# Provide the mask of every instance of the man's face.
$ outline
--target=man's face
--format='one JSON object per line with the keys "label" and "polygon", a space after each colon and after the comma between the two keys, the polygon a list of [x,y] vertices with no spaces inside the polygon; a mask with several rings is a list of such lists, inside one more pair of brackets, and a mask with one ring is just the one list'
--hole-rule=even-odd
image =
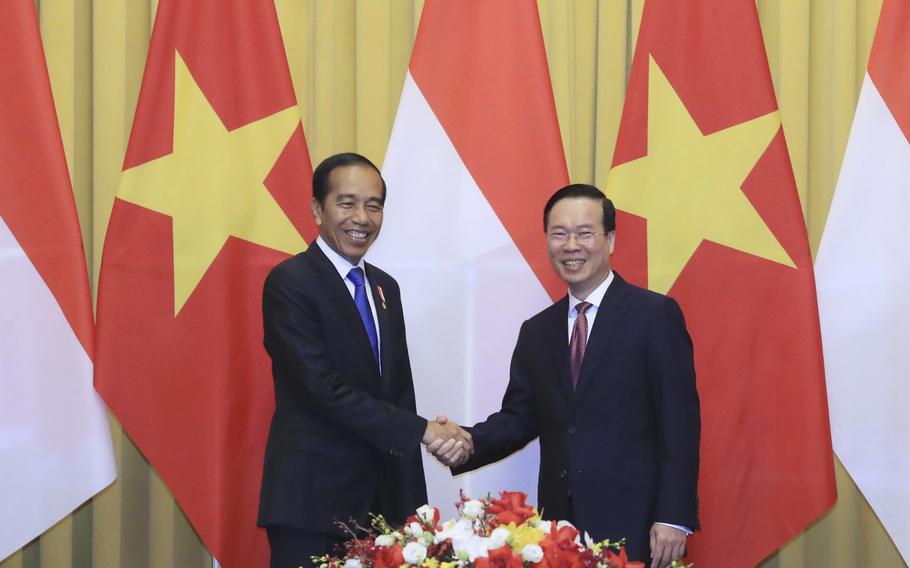
{"label": "man's face", "polygon": [[574,296],[584,300],[607,276],[610,270],[610,256],[613,252],[615,231],[604,234],[602,205],[600,201],[584,197],[561,199],[555,203],[549,214],[547,232],[548,251],[551,263],[558,274],[568,285]]}
{"label": "man's face", "polygon": [[382,183],[380,176],[373,168],[361,165],[352,165],[335,168],[329,175],[330,190],[321,204],[316,198],[312,202],[312,210],[322,238],[332,249],[353,264],[357,264],[367,251],[380,232],[383,218]]}

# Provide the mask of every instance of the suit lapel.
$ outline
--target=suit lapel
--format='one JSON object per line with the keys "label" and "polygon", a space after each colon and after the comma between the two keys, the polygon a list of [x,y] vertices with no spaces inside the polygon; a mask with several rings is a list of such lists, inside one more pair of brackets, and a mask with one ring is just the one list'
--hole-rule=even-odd
{"label": "suit lapel", "polygon": [[[354,338],[354,342],[362,356],[373,363],[374,357],[371,345],[358,310],[347,286],[335,267],[314,242],[310,246],[307,253],[311,255],[320,270],[324,287],[332,305],[337,307],[342,320]],[[371,365],[378,379],[379,371],[375,364]]]}
{"label": "suit lapel", "polygon": [[627,300],[628,294],[627,284],[614,272],[614,280],[608,289],[599,307],[587,345],[578,383],[574,391],[572,399],[572,406],[573,410],[580,400],[584,391],[594,376],[619,328],[628,306]]}
{"label": "suit lapel", "polygon": [[381,285],[376,272],[371,265],[366,264],[366,271],[376,312],[380,343],[381,374],[386,380],[394,375],[395,370],[393,366],[394,362],[394,340],[384,293],[380,293]]}
{"label": "suit lapel", "polygon": [[544,327],[546,335],[545,343],[550,349],[552,362],[556,371],[555,375],[560,389],[566,397],[567,402],[572,400],[573,394],[570,371],[567,323],[568,313],[568,296],[565,296],[550,309]]}

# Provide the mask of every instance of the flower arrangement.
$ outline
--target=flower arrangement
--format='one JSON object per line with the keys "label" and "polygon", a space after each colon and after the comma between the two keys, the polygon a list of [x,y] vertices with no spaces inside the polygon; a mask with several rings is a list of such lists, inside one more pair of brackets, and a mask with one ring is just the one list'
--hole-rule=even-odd
{"label": "flower arrangement", "polygon": [[[323,568],[645,568],[645,563],[628,561],[622,541],[612,542],[608,540],[594,542],[586,532],[583,536],[569,521],[544,521],[534,506],[526,502],[526,493],[505,491],[497,498],[470,499],[462,493],[456,505],[459,514],[457,518],[441,523],[438,509],[425,505],[408,518],[403,527],[393,528],[380,516],[373,516],[371,528],[360,527],[353,523],[339,523],[353,537],[345,543],[343,554],[336,556],[313,557],[314,564]],[[690,568],[674,561],[672,568]]]}

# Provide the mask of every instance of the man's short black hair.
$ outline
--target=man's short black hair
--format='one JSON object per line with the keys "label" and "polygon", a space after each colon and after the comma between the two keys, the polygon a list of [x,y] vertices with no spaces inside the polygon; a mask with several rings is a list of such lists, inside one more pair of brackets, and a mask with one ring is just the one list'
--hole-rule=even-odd
{"label": "man's short black hair", "polygon": [[546,203],[543,216],[544,228],[544,232],[547,232],[550,211],[557,202],[563,199],[572,198],[587,198],[601,201],[603,210],[603,225],[605,232],[615,231],[615,208],[611,200],[606,197],[599,189],[592,185],[586,184],[571,184],[560,189],[553,194]]}
{"label": "man's short black hair", "polygon": [[340,167],[360,165],[372,168],[379,176],[382,183],[382,201],[384,204],[386,197],[386,183],[379,170],[368,158],[356,153],[348,152],[333,155],[327,158],[320,163],[314,171],[313,175],[312,186],[313,196],[319,203],[324,205],[324,201],[331,189],[329,181],[330,175],[333,170]]}

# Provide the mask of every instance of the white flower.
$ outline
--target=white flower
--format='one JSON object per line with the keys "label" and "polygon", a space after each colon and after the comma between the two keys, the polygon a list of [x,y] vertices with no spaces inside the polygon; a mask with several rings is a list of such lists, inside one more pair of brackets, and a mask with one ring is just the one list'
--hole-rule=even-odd
{"label": "white flower", "polygon": [[490,533],[489,549],[495,549],[500,548],[506,544],[510,536],[510,532],[505,527],[498,527]]}
{"label": "white flower", "polygon": [[543,558],[543,549],[537,544],[527,544],[522,548],[521,553],[522,559],[527,562],[534,563],[540,562]]}
{"label": "white flower", "polygon": [[474,532],[470,521],[466,519],[460,519],[456,521],[452,520],[446,521],[442,526],[441,530],[436,533],[435,542],[438,543],[445,541],[447,539],[451,539],[455,542],[465,541],[473,536]]}
{"label": "white flower", "polygon": [[462,516],[473,519],[478,517],[482,515],[484,511],[483,503],[478,500],[470,500],[465,502],[462,508]]}
{"label": "white flower", "polygon": [[413,522],[404,528],[404,533],[416,536],[420,536],[423,532],[423,528],[421,524],[416,522]]}
{"label": "white flower", "polygon": [[364,568],[360,560],[356,558],[350,558],[345,560],[345,568]]}
{"label": "white flower", "polygon": [[433,525],[433,522],[436,510],[428,505],[424,505],[416,510],[417,516],[425,523],[429,525]]}
{"label": "white flower", "polygon": [[384,534],[376,537],[374,542],[375,546],[380,547],[390,547],[394,545],[395,541],[394,537],[391,535]]}
{"label": "white flower", "polygon": [[549,534],[551,531],[552,525],[551,521],[545,521],[541,520],[535,528],[537,528],[544,532],[545,534]]}
{"label": "white flower", "polygon": [[462,540],[453,540],[453,547],[457,555],[461,557],[462,553],[467,554],[469,561],[473,562],[478,558],[488,556],[489,542],[488,538],[478,536],[472,533],[469,538]]}
{"label": "white flower", "polygon": [[403,558],[406,563],[411,564],[420,564],[427,558],[427,550],[420,542],[410,542],[403,548]]}

